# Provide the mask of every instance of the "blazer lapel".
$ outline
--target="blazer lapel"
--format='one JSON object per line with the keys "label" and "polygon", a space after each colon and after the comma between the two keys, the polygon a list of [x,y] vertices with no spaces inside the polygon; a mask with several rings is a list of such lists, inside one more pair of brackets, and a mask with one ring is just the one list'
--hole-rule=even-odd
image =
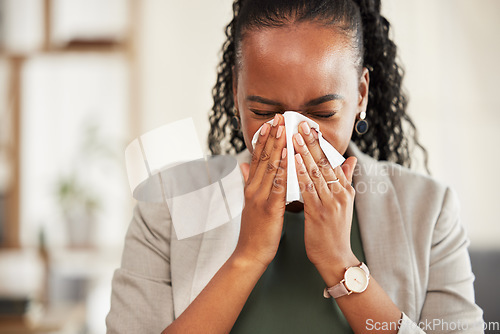
{"label": "blazer lapel", "polygon": [[390,173],[395,171],[360,151],[352,141],[347,151],[347,155],[358,157],[358,162],[353,176],[354,186],[356,191],[355,204],[365,257],[372,276],[373,276],[399,308],[403,310],[411,319],[417,314],[415,308],[414,262],[412,259],[409,238],[409,232],[405,226],[397,199],[397,195],[392,183]]}

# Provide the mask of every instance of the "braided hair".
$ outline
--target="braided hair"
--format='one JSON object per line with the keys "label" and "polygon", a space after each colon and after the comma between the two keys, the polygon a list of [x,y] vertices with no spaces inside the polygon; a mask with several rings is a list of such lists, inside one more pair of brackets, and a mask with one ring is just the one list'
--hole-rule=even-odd
{"label": "braided hair", "polygon": [[231,120],[235,114],[232,86],[234,70],[238,65],[240,45],[245,33],[253,29],[282,26],[295,22],[313,21],[323,24],[334,26],[351,38],[352,44],[357,51],[360,69],[367,67],[370,72],[370,86],[366,117],[370,125],[368,131],[362,136],[353,131],[351,139],[361,151],[378,160],[390,161],[411,168],[411,154],[410,141],[422,150],[427,171],[428,154],[417,138],[417,130],[407,111],[408,98],[402,90],[403,70],[396,60],[397,48],[389,36],[390,24],[380,12],[381,0],[236,0],[233,4],[233,18],[224,31],[227,38],[222,48],[223,54],[218,69],[217,81],[212,91],[214,103],[209,118],[211,127],[208,138],[209,148],[213,154],[238,153],[246,148],[242,132],[232,130]]}

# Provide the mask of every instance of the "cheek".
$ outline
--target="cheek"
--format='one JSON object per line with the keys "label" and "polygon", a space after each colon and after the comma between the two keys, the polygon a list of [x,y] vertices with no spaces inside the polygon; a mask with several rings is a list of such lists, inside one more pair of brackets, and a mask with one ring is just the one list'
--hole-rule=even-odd
{"label": "cheek", "polygon": [[253,153],[253,148],[251,144],[254,135],[257,131],[265,122],[266,121],[259,121],[248,118],[245,114],[241,114],[241,128],[246,146],[250,153]]}
{"label": "cheek", "polygon": [[349,117],[349,118],[344,120],[340,120],[334,124],[324,125],[322,126],[320,123],[320,128],[322,132],[323,136],[330,144],[336,148],[339,153],[344,154],[349,144],[352,134],[354,123],[354,118]]}

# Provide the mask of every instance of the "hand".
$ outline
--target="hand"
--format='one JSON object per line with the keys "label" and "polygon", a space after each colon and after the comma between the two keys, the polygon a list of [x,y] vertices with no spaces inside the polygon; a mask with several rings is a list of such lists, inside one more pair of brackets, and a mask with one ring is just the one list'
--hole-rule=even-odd
{"label": "hand", "polygon": [[259,263],[266,266],[273,260],[277,251],[282,233],[284,212],[286,203],[286,138],[284,126],[284,117],[277,113],[271,127],[267,122],[263,126],[254,150],[250,166],[244,163],[241,167],[245,180],[245,204],[242,212],[240,237],[234,254]]}
{"label": "hand", "polygon": [[[341,276],[333,279],[341,278],[345,267],[358,264],[359,262],[352,252],[350,242],[350,234],[355,191],[351,185],[353,172],[356,162],[356,157],[349,157],[344,164],[333,169],[321,149],[317,138],[306,122],[302,122],[299,127],[299,133],[294,135],[293,140],[296,153],[295,160],[298,178],[304,203],[305,226],[304,231],[305,245],[308,258],[316,267],[326,281],[325,277]],[[338,182],[327,184],[327,181],[335,181],[338,177]]]}

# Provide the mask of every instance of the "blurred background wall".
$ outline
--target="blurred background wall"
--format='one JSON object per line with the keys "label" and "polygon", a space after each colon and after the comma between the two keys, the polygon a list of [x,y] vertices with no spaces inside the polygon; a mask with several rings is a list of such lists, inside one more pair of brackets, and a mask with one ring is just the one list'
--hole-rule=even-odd
{"label": "blurred background wall", "polygon": [[[143,0],[0,0],[0,245],[0,297],[18,306],[29,300],[37,300],[42,307],[30,309],[31,318],[43,314],[39,327],[55,328],[54,332],[75,333],[82,329],[88,333],[105,333],[104,318],[109,308],[110,281],[113,271],[119,264],[121,251],[133,204],[124,169],[123,154],[125,146],[138,135],[175,120],[193,117],[203,148],[208,130],[207,114],[212,105],[211,94],[224,36],[223,29],[232,16],[231,0],[191,1]],[[410,96],[409,111],[415,122],[422,142],[429,152],[429,165],[434,177],[452,186],[457,192],[462,204],[461,215],[470,237],[474,268],[486,274],[477,274],[476,288],[498,278],[500,273],[491,271],[492,263],[498,263],[500,228],[495,192],[500,183],[495,167],[499,163],[498,148],[500,133],[495,128],[499,121],[496,93],[500,68],[495,64],[499,53],[500,3],[495,0],[385,0],[382,9],[392,24],[394,37],[406,72],[405,86]],[[493,303],[485,309],[492,321],[500,321],[499,310]],[[31,280],[18,279],[30,275]]]}

